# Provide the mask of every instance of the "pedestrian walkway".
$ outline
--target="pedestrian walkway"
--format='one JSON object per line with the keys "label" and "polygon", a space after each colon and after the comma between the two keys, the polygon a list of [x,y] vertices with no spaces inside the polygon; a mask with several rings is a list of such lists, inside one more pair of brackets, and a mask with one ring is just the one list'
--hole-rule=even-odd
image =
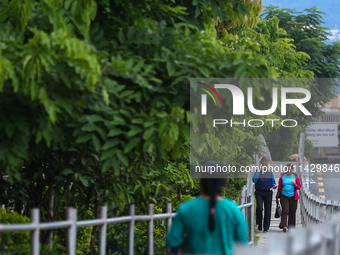
{"label": "pedestrian walkway", "polygon": [[[273,195],[271,215],[271,222],[269,232],[265,233],[261,231],[261,232],[256,235],[260,237],[260,238],[257,243],[257,247],[265,247],[268,242],[269,237],[273,236],[274,235],[282,235],[286,234],[278,227],[280,222],[280,218],[276,218],[274,217],[276,208],[276,197],[277,189],[273,191]],[[300,202],[299,200],[296,215],[296,228],[302,228],[301,216],[300,209]],[[293,162],[271,162],[270,165],[276,166],[277,165],[281,165],[279,164],[285,165]],[[275,173],[274,171],[274,176],[277,186],[281,173]]]}

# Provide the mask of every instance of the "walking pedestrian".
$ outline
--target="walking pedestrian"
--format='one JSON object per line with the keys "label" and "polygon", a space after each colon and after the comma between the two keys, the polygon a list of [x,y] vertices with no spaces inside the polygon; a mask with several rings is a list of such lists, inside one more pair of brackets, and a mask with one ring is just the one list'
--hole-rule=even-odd
{"label": "walking pedestrian", "polygon": [[[225,183],[225,179],[219,178],[201,178],[201,195],[195,199],[187,201],[180,205],[173,220],[170,230],[167,235],[167,243],[168,247],[173,248],[183,247],[185,254],[200,254],[231,255],[236,241],[244,244],[248,244],[247,228],[247,224],[241,211],[233,201],[221,197],[221,190]],[[216,166],[217,161],[208,161],[204,166]]]}
{"label": "walking pedestrian", "polygon": [[[258,230],[261,231],[268,232],[270,226],[271,214],[272,200],[273,194],[272,189],[276,189],[277,187],[274,177],[272,172],[269,171],[266,157],[262,157],[260,162],[259,171],[255,172],[252,179],[255,184],[255,195],[257,208],[256,209],[256,223],[258,226]],[[264,210],[264,220],[263,217],[263,208]]]}
{"label": "walking pedestrian", "polygon": [[[298,191],[301,187],[301,183],[299,178],[297,174],[293,172],[293,164],[287,164],[286,167],[287,173],[281,173],[281,178],[280,176],[278,190],[276,197],[276,202],[277,204],[280,197],[281,208],[282,207],[281,221],[279,227],[284,232],[288,231],[288,228],[295,228],[296,220],[296,213],[298,200],[299,198]],[[288,227],[287,224],[287,216],[288,218]]]}

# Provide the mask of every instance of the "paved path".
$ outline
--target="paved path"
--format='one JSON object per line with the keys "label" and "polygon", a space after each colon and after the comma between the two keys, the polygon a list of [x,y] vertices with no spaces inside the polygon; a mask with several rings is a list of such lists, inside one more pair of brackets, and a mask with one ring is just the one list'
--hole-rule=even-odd
{"label": "paved path", "polygon": [[[257,244],[258,247],[265,247],[268,242],[268,238],[274,235],[282,235],[286,234],[278,227],[280,222],[280,218],[278,218],[278,219],[274,217],[276,208],[276,198],[277,189],[273,191],[272,210],[271,223],[270,227],[269,232],[265,233],[261,232],[256,235],[260,237],[260,238]],[[300,209],[300,204],[298,201],[298,206],[296,214],[296,228],[302,228],[301,218]],[[292,162],[273,162],[269,165],[274,165],[272,166],[283,164],[285,165],[289,163],[294,163]],[[274,177],[277,185],[278,185],[279,177],[280,177],[280,173],[275,173],[274,171]]]}

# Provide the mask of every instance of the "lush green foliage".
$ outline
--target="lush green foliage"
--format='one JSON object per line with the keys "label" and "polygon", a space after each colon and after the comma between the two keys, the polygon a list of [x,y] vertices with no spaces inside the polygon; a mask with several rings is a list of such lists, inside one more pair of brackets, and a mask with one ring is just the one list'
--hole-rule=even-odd
{"label": "lush green foliage", "polygon": [[292,39],[295,46],[298,51],[302,51],[306,53],[310,56],[310,60],[307,63],[308,70],[313,71],[315,78],[336,78],[339,76],[340,66],[339,68],[340,60],[340,43],[337,42],[327,45],[324,42],[329,34],[324,26],[322,26],[323,22],[323,16],[325,13],[321,12],[316,6],[309,9],[305,9],[305,12],[297,12],[292,9],[280,9],[271,5],[265,9],[263,16],[266,18],[270,18],[276,16],[280,21],[280,25],[287,33],[284,37]]}
{"label": "lush green foliage", "polygon": [[[76,206],[80,217],[89,218],[88,209],[97,217],[101,205],[108,204],[111,216],[123,213],[128,203],[135,203],[141,206],[150,202],[164,204],[170,201],[169,194],[177,193],[191,182],[188,176],[189,128],[188,103],[188,77],[209,76],[225,77],[239,75],[241,69],[255,77],[266,77],[272,74],[263,57],[250,51],[234,50],[215,39],[217,33],[213,25],[218,18],[233,25],[254,25],[262,6],[246,1],[199,1],[195,2],[139,1],[127,2],[117,1],[26,1],[21,3],[5,0],[0,2],[0,40],[1,92],[0,96],[1,134],[0,158],[1,174],[9,176],[7,181],[1,180],[1,204],[12,205],[18,213],[25,206],[27,216],[31,207],[39,207],[42,211],[42,221],[53,221],[64,217],[60,209],[66,206]],[[43,238],[43,243],[49,243],[50,236],[48,232]],[[249,20],[243,19],[247,13]]]}
{"label": "lush green foliage", "polygon": [[[31,233],[27,231],[22,232],[9,232],[11,233],[3,232],[0,233],[0,254],[3,255],[11,254],[26,255],[31,254]],[[51,255],[66,254],[66,239],[65,230],[56,231],[53,237],[54,245],[49,245],[42,247],[40,251],[42,255]],[[78,230],[77,237],[77,254],[90,254],[91,250],[90,247],[91,235],[92,227],[86,227]],[[31,220],[27,217],[7,209],[0,208],[0,224],[10,224],[29,223]]]}
{"label": "lush green foliage", "polygon": [[[8,233],[0,232],[0,254],[9,254],[28,255],[30,250],[30,232],[18,232]],[[10,210],[6,209],[0,208],[0,223],[4,224],[8,224],[13,223],[13,224],[24,223],[29,223],[30,219],[25,216],[19,214],[14,212],[10,212]]]}
{"label": "lush green foliage", "polygon": [[[308,54],[310,58],[307,62],[306,69],[314,73],[314,78],[338,78],[340,71],[340,43],[336,42],[331,44],[326,45],[324,41],[325,41],[328,34],[326,27],[322,26],[323,22],[323,12],[319,11],[315,6],[309,9],[305,9],[304,13],[295,11],[291,9],[280,9],[271,5],[265,9],[263,16],[266,18],[270,18],[276,16],[280,21],[280,26],[288,33],[281,37],[293,39],[292,43],[295,45],[297,51],[302,51]],[[320,107],[327,103],[330,99],[334,97],[334,86],[338,86],[338,84],[328,84],[326,83],[322,86],[311,85],[309,89],[313,97],[313,103],[312,101],[307,104],[308,108],[314,112],[313,117],[322,114]]]}
{"label": "lush green foliage", "polygon": [[[300,68],[289,60],[299,58],[297,54],[293,54],[288,58],[289,62],[281,58],[281,62],[285,68],[280,68],[282,72],[280,76],[284,77],[307,78],[335,78],[339,77],[340,71],[340,43],[325,44],[326,37],[328,33],[325,27],[322,26],[323,22],[323,13],[315,7],[305,10],[305,12],[298,12],[291,9],[280,9],[271,5],[265,8],[263,17],[267,19],[279,19],[278,25],[287,32],[278,33],[279,40],[284,41],[289,41],[293,49],[293,46],[303,58],[300,62]],[[304,127],[310,120],[303,116],[299,116],[304,120],[302,128],[298,127],[289,131],[283,128],[265,135],[274,160],[287,160],[289,155],[297,152],[300,132],[305,132]],[[306,105],[312,112],[313,117],[316,117],[322,113],[320,107],[329,101],[333,97],[335,84],[330,81],[323,84],[310,84],[309,89],[312,95],[312,100]],[[306,142],[306,155],[310,155],[312,148],[311,142]],[[287,68],[293,71],[289,76],[286,72]],[[278,47],[281,51],[284,47]],[[277,52],[279,54],[273,54],[277,56],[281,54]],[[301,63],[303,68],[301,70]]]}
{"label": "lush green foliage", "polygon": [[[0,176],[8,175],[7,182],[0,177],[0,202],[20,213],[24,207],[26,216],[33,207],[40,207],[42,221],[56,221],[64,218],[64,209],[68,206],[78,207],[79,219],[99,218],[99,206],[108,205],[110,217],[127,214],[127,204],[137,203],[136,214],[146,214],[146,204],[152,203],[157,204],[159,213],[167,202],[174,202],[174,209],[178,206],[180,198],[186,199],[199,194],[199,184],[189,176],[190,120],[199,121],[195,114],[189,115],[189,77],[202,77],[266,78],[271,77],[311,77],[312,73],[306,66],[308,55],[295,49],[291,40],[284,38],[285,32],[278,27],[278,18],[260,20],[259,15],[263,6],[257,1],[216,0],[172,1],[161,0],[65,1],[1,0],[0,5],[0,118]],[[222,131],[217,137],[213,131],[207,134],[215,143],[197,148],[196,153],[221,158],[235,165],[246,165],[252,162],[252,156],[260,144],[257,131],[249,127]],[[86,254],[96,251],[96,239],[97,227],[85,230],[82,236],[85,246],[80,252]],[[126,236],[119,227],[112,227],[109,241],[118,249],[109,251],[124,253]],[[269,88],[254,88],[255,103],[258,109],[269,106],[263,95],[270,99]],[[245,180],[229,180],[224,194],[235,200]],[[142,254],[145,249],[145,226],[137,226],[136,232],[141,243],[136,245]],[[164,226],[161,221],[156,231],[159,238],[159,251],[164,249]],[[63,244],[64,234],[55,230],[53,238]],[[44,233],[41,241],[45,244],[51,241],[51,233]],[[318,99],[312,103],[318,104],[324,99]],[[61,254],[65,247],[56,248]],[[297,114],[292,110],[287,117]]]}

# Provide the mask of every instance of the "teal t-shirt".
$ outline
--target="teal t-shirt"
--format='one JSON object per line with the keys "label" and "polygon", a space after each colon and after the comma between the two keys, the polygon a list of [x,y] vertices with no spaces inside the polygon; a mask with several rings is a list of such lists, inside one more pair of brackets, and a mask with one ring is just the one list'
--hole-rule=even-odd
{"label": "teal t-shirt", "polygon": [[197,197],[196,199],[190,200],[182,204],[177,211],[172,223],[171,228],[167,235],[167,243],[168,247],[178,247],[183,243],[184,239],[183,235],[186,234],[186,254],[225,255],[232,255],[232,249],[236,241],[245,244],[248,244],[247,224],[241,211],[235,203],[228,199],[218,200],[216,202],[214,218],[215,220],[215,228],[211,233],[209,230],[209,226],[208,221],[210,205],[209,204],[209,199],[205,199],[201,197]]}
{"label": "teal t-shirt", "polygon": [[296,179],[294,174],[289,175],[285,174],[282,178],[282,183],[283,185],[281,193],[285,196],[289,197],[293,197],[294,195],[295,189],[292,183],[291,184],[292,179],[295,183],[296,181]]}

